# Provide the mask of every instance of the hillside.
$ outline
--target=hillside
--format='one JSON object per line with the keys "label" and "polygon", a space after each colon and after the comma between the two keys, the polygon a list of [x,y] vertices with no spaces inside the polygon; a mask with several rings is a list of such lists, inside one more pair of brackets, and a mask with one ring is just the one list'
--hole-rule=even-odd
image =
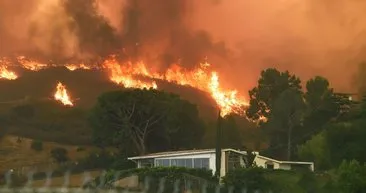
{"label": "hillside", "polygon": [[[91,131],[88,125],[87,119],[89,110],[96,103],[98,96],[105,92],[124,88],[115,84],[110,81],[104,72],[93,70],[82,70],[70,71],[62,67],[42,70],[35,72],[22,69],[18,69],[19,74],[19,78],[11,81],[7,80],[0,80],[0,126],[4,128],[0,133],[7,133],[31,138],[70,144],[90,144],[90,137]],[[196,104],[203,119],[208,120],[212,120],[216,119],[217,109],[215,103],[207,93],[198,90],[190,87],[181,86],[171,83],[161,81],[157,81],[160,89],[180,95],[184,99],[188,100]],[[53,96],[56,90],[56,85],[59,80],[64,84],[75,105],[73,108],[64,106],[53,99]],[[27,111],[32,111],[30,116],[27,112]]]}
{"label": "hillside", "polygon": [[46,171],[49,169],[55,168],[56,166],[53,162],[50,152],[53,148],[58,147],[65,148],[68,152],[68,156],[71,161],[75,161],[88,155],[89,153],[99,151],[99,149],[91,146],[82,146],[83,150],[84,151],[80,151],[80,146],[74,146],[61,144],[53,142],[43,142],[43,151],[36,151],[31,148],[31,144],[33,140],[28,138],[20,138],[20,143],[17,136],[4,136],[0,142],[0,172],[9,171],[7,170],[12,169],[16,172],[26,172],[35,169],[38,171]]}

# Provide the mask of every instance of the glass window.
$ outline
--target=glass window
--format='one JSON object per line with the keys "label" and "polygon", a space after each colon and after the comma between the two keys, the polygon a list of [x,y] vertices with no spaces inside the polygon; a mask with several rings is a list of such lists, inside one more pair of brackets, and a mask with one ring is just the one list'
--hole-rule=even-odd
{"label": "glass window", "polygon": [[177,159],[171,159],[171,166],[179,166],[179,162],[178,164],[179,160]]}
{"label": "glass window", "polygon": [[195,158],[194,160],[193,158],[194,168],[205,168],[209,169],[209,158]]}
{"label": "glass window", "polygon": [[170,160],[168,159],[159,159],[158,161],[157,159],[158,166],[167,167],[171,166],[170,165]]}
{"label": "glass window", "polygon": [[154,165],[154,160],[152,159],[143,159],[145,160],[140,160],[140,167],[143,167],[141,168],[146,167],[153,167]]}
{"label": "glass window", "polygon": [[162,166],[162,160],[156,160],[156,166]]}
{"label": "glass window", "polygon": [[191,159],[185,159],[185,166],[188,168],[193,168],[193,160]]}
{"label": "glass window", "polygon": [[183,159],[178,159],[177,162],[179,167],[186,167],[185,160]]}
{"label": "glass window", "polygon": [[210,169],[209,168],[209,159],[208,158],[204,158],[203,160],[202,158],[202,168]]}
{"label": "glass window", "polygon": [[197,158],[195,159],[193,159],[194,167],[195,168],[201,168],[202,167],[202,163],[201,159]]}

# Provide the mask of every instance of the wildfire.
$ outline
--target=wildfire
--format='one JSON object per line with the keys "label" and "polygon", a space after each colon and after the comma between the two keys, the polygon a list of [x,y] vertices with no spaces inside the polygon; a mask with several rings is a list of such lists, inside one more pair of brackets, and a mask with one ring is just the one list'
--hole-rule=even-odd
{"label": "wildfire", "polygon": [[243,107],[249,105],[246,101],[237,97],[237,91],[233,90],[226,91],[221,88],[219,82],[219,77],[217,72],[209,70],[210,64],[206,63],[201,64],[199,67],[189,71],[182,68],[178,65],[174,65],[164,73],[160,74],[152,71],[147,68],[143,62],[139,62],[134,65],[130,62],[126,64],[121,64],[113,57],[104,61],[103,67],[109,71],[110,76],[110,80],[118,84],[122,84],[126,87],[147,88],[157,88],[155,81],[148,82],[139,80],[134,77],[141,76],[173,82],[180,85],[187,85],[209,93],[216,102],[221,111],[221,115],[224,116],[231,113],[243,114]]}
{"label": "wildfire", "polygon": [[0,79],[4,79],[13,80],[17,79],[19,77],[14,73],[16,72],[13,72],[9,70],[8,71],[7,65],[8,67],[8,62],[7,60],[3,58],[2,60],[0,57]]}
{"label": "wildfire", "polygon": [[[134,63],[130,62],[122,63],[118,61],[114,55],[103,61],[102,66],[94,66],[82,64],[66,64],[64,65],[68,70],[73,71],[77,69],[86,69],[86,70],[94,68],[101,69],[107,72],[111,81],[117,84],[122,85],[127,88],[152,88],[157,90],[158,86],[154,80],[161,80],[171,82],[180,85],[186,85],[209,93],[216,102],[221,111],[222,116],[232,113],[243,114],[244,112],[242,108],[249,105],[245,99],[237,95],[237,91],[224,89],[219,80],[219,75],[216,71],[210,70],[211,66],[208,62],[200,64],[196,69],[188,70],[183,68],[177,64],[173,65],[164,72],[158,72],[147,67],[144,62],[138,62]],[[29,70],[36,71],[54,66],[56,65],[44,64],[28,59],[23,56],[17,57],[18,63],[24,68]],[[54,96],[56,100],[60,101],[65,105],[73,106],[65,87],[62,83],[58,83],[57,87],[57,91]],[[9,65],[2,64],[0,59],[0,78],[4,78],[12,80],[17,78],[17,75],[6,68]]]}
{"label": "wildfire", "polygon": [[0,66],[0,79],[4,79],[13,80],[17,79],[19,77],[13,72],[8,70],[6,66]]}
{"label": "wildfire", "polygon": [[142,75],[149,77],[152,77],[143,63],[139,63],[135,66],[132,65],[132,63],[128,63],[124,65],[122,65],[113,57],[110,59],[105,60],[103,64],[103,68],[107,69],[110,73],[110,80],[118,84],[122,84],[123,85],[127,88],[152,88],[157,89],[157,84],[153,81],[150,82],[138,80],[133,76]]}
{"label": "wildfire", "polygon": [[50,66],[50,65],[45,64],[34,61],[28,59],[23,56],[19,56],[18,58],[17,56],[17,61],[21,64],[23,68],[34,71],[38,71],[46,68]]}
{"label": "wildfire", "polygon": [[58,82],[56,89],[56,93],[54,95],[55,100],[59,101],[63,104],[67,106],[73,106],[73,105],[72,101],[71,101],[66,89],[66,87],[60,82]]}
{"label": "wildfire", "polygon": [[77,70],[78,69],[85,69],[87,70],[92,69],[90,67],[85,65],[86,64],[66,64],[65,66],[68,70],[73,71]]}

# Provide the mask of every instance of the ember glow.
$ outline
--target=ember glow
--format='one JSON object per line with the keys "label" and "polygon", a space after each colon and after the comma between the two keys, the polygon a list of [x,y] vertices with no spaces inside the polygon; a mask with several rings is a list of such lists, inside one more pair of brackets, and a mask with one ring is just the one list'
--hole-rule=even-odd
{"label": "ember glow", "polygon": [[[179,85],[189,86],[201,90],[210,94],[210,95],[216,102],[221,111],[222,116],[232,113],[243,115],[245,107],[249,105],[245,98],[237,95],[237,91],[226,89],[221,85],[218,72],[211,69],[211,65],[206,62],[201,64],[197,67],[190,70],[183,68],[178,64],[174,64],[163,72],[158,72],[157,70],[149,68],[143,61],[135,62],[119,62],[114,55],[112,55],[103,61],[101,65],[97,66],[87,65],[83,63],[79,64],[65,64],[64,67],[71,71],[75,71],[77,69],[82,69],[86,70],[93,69],[98,69],[106,72],[110,80],[118,85],[122,85],[127,88],[148,88],[157,89],[159,88],[155,80],[167,81]],[[17,60],[21,67],[33,71],[37,71],[56,66],[52,64],[44,64],[22,57],[17,57]],[[64,105],[73,106],[65,87],[62,83],[58,83],[57,87],[57,91],[54,95],[55,99],[63,103]],[[6,65],[2,65],[0,77],[5,77],[10,80],[17,78],[17,75],[13,72],[7,70]]]}
{"label": "ember glow", "polygon": [[56,89],[56,93],[54,95],[55,100],[59,101],[64,105],[69,106],[73,106],[73,103],[71,101],[65,86],[60,82],[57,85]]}

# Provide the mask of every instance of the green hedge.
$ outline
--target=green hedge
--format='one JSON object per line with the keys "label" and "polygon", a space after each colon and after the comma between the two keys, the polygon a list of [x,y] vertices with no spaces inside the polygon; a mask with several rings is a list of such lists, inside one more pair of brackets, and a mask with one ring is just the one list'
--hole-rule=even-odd
{"label": "green hedge", "polygon": [[159,188],[160,180],[163,179],[165,180],[164,185],[164,192],[173,192],[175,184],[178,182],[179,189],[184,189],[186,185],[190,184],[192,188],[200,188],[205,182],[210,188],[216,185],[218,181],[212,174],[212,170],[202,169],[198,169],[178,167],[154,167],[152,168],[138,168],[120,171],[108,171],[105,175],[97,177],[94,181],[84,186],[84,188],[111,188],[116,180],[135,175],[139,176],[139,181],[143,183],[147,180],[149,181],[149,192],[156,192]]}
{"label": "green hedge", "polygon": [[226,190],[227,189],[233,189],[233,193],[238,193],[243,192],[243,188],[244,189],[249,193],[257,191],[263,192],[267,192],[269,191],[271,187],[271,183],[265,176],[265,174],[269,171],[262,168],[256,167],[252,167],[254,168],[241,168],[228,172],[224,178],[223,176],[223,182]]}

